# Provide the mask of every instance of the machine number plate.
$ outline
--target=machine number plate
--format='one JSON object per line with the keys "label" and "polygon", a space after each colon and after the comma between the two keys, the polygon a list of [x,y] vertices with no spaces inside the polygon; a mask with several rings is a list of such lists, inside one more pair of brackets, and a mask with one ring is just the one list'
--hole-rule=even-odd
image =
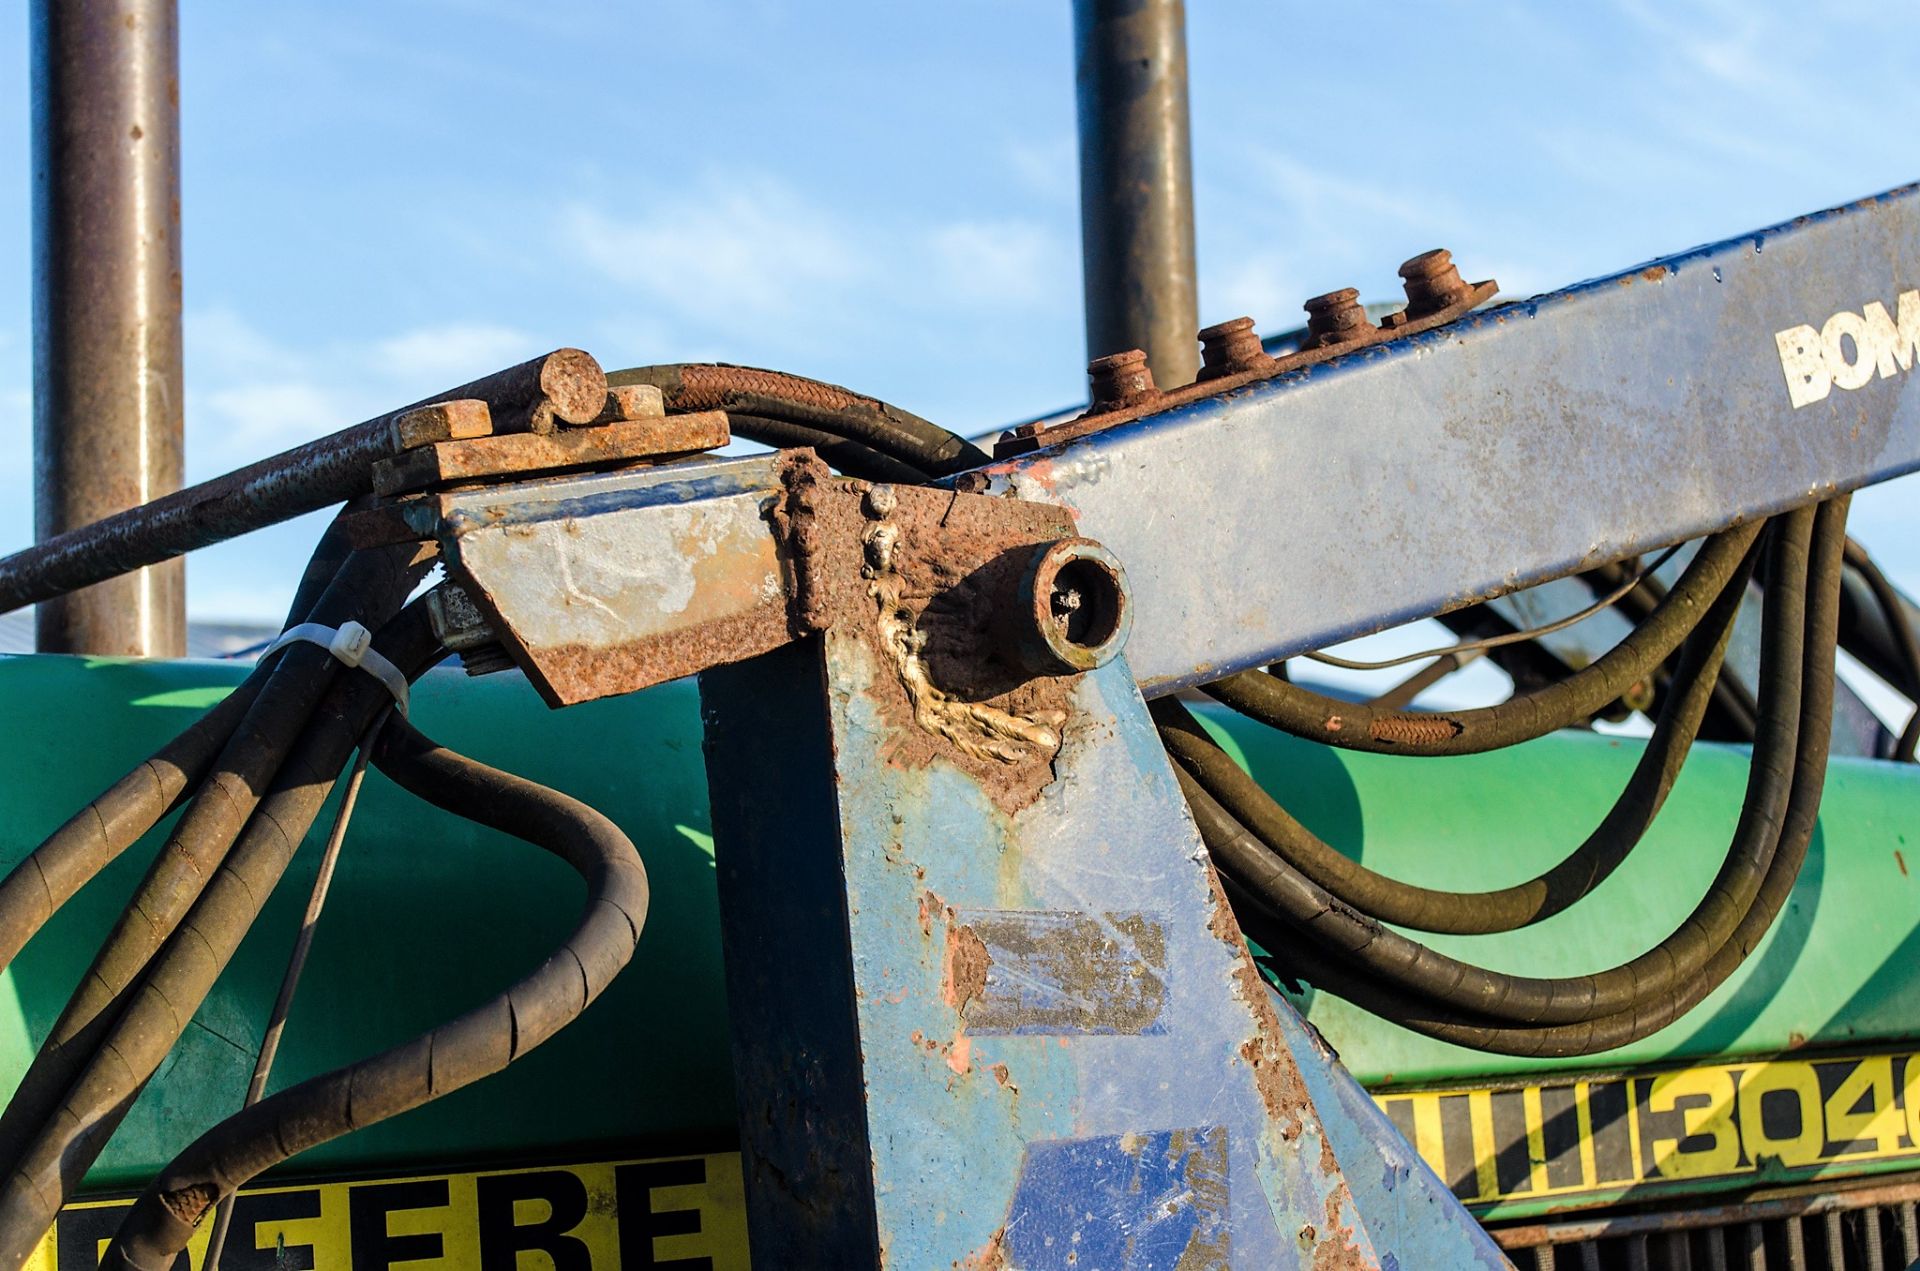
{"label": "machine number plate", "polygon": [[1920,1166],[1920,1054],[1761,1059],[1642,1073],[1616,1073],[1527,1084],[1375,1092],[1375,1101],[1459,1198],[1479,1212],[1517,1207],[1516,1202],[1547,1201],[1555,1205],[1592,1193],[1594,1200],[1668,1183],[1676,1190],[1707,1180],[1762,1181],[1860,1171],[1862,1163],[1909,1161]]}

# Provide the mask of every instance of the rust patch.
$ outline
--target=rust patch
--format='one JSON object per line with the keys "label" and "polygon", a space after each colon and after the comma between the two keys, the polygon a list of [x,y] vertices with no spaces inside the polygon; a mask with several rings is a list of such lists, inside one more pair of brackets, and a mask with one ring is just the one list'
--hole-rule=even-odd
{"label": "rust patch", "polygon": [[987,1244],[961,1261],[953,1264],[956,1271],[1006,1271],[1007,1265],[1005,1246],[1005,1227],[995,1231]]}
{"label": "rust patch", "polygon": [[1368,730],[1375,741],[1415,746],[1440,744],[1457,737],[1463,729],[1457,720],[1437,715],[1395,715],[1373,719]]}
{"label": "rust patch", "polygon": [[1669,267],[1664,265],[1654,265],[1642,271],[1640,275],[1644,280],[1651,282],[1657,282],[1665,278],[1671,272]]}
{"label": "rust patch", "polygon": [[1895,849],[1893,854],[1900,872],[1903,877],[1910,876],[1902,854],[1898,849]]}
{"label": "rust patch", "polygon": [[790,641],[787,604],[776,598],[744,613],[726,616],[685,629],[635,638],[618,645],[572,645],[532,648],[517,643],[510,627],[492,613],[492,625],[519,660],[539,671],[529,679],[549,705],[557,707],[632,691],[769,651]]}
{"label": "rust patch", "polygon": [[950,930],[947,947],[947,971],[945,979],[944,994],[948,1005],[963,1013],[969,1002],[984,995],[990,958],[986,945],[971,927],[962,925]]}
{"label": "rust patch", "polygon": [[944,759],[973,779],[993,804],[1009,814],[1030,805],[1050,782],[1074,683],[1071,676],[1034,676],[1000,651],[1007,647],[998,626],[1017,588],[1020,570],[1038,545],[1071,535],[1071,520],[1060,508],[993,497],[823,477],[824,468],[793,481],[784,513],[807,623],[865,642],[880,666],[892,669],[867,689],[886,725],[882,759],[903,768],[920,768]]}
{"label": "rust patch", "polygon": [[161,1193],[159,1199],[171,1214],[187,1226],[197,1226],[203,1216],[219,1200],[219,1193],[211,1184],[200,1183]]}
{"label": "rust patch", "polygon": [[[1350,1187],[1342,1181],[1329,1190],[1323,1208],[1323,1223],[1317,1232],[1310,1226],[1303,1229],[1303,1233],[1314,1232],[1311,1266],[1315,1271],[1378,1271],[1378,1266],[1354,1240],[1356,1233],[1354,1224],[1341,1222],[1342,1211],[1351,1207]],[[1323,1159],[1323,1170],[1329,1163]],[[1331,1155],[1323,1151],[1323,1158]]]}
{"label": "rust patch", "polygon": [[783,451],[779,461],[779,475],[785,494],[770,512],[771,523],[786,548],[786,557],[792,577],[792,631],[795,636],[825,630],[830,621],[825,588],[820,576],[823,538],[817,515],[823,498],[833,479],[829,467],[810,450]]}
{"label": "rust patch", "polygon": [[373,464],[373,484],[376,494],[391,495],[448,483],[511,476],[517,477],[704,452],[727,444],[730,435],[725,414],[714,412],[541,433],[524,432],[424,444]]}
{"label": "rust patch", "polygon": [[1301,371],[1332,359],[1402,337],[1430,330],[1458,319],[1495,296],[1499,287],[1493,279],[1463,286],[1456,299],[1436,311],[1415,316],[1409,313],[1391,315],[1384,325],[1352,330],[1348,339],[1305,349],[1285,357],[1254,364],[1233,372],[1196,380],[1193,384],[1118,400],[1104,409],[1097,405],[1077,418],[1048,427],[1033,424],[1023,425],[1005,436],[995,448],[995,459],[1010,458],[1179,406],[1223,394],[1290,372]]}
{"label": "rust patch", "polygon": [[[1294,1143],[1314,1116],[1312,1103],[1292,1055],[1280,1041],[1280,1025],[1265,984],[1254,965],[1237,928],[1214,920],[1209,923],[1210,930],[1232,953],[1235,992],[1252,1017],[1253,1031],[1239,1048],[1240,1057],[1252,1071],[1258,1091],[1271,1120],[1278,1125],[1282,1141]],[[1212,863],[1205,860],[1203,867],[1215,914],[1231,910]]]}

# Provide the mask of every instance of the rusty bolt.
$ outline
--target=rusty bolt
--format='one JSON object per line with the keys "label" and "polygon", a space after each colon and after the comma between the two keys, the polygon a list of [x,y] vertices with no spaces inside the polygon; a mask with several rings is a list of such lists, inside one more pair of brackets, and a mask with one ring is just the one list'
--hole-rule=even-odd
{"label": "rusty bolt", "polygon": [[1122,408],[1158,394],[1144,351],[1136,349],[1107,355],[1093,360],[1088,365],[1092,409],[1096,411]]}
{"label": "rusty bolt", "polygon": [[1007,631],[1009,650],[1015,662],[1035,674],[1056,675],[1088,671],[1105,665],[1118,655],[1129,633],[1132,614],[1124,575],[1118,560],[1092,539],[1065,539],[1036,548],[1019,586]]}
{"label": "rusty bolt", "polygon": [[1348,343],[1373,334],[1376,329],[1366,316],[1365,309],[1358,301],[1358,291],[1352,288],[1344,288],[1306,301],[1304,307],[1309,316],[1308,329],[1310,347]]}
{"label": "rusty bolt", "polygon": [[1402,264],[1398,272],[1403,281],[1408,303],[1406,312],[1409,320],[1430,316],[1462,303],[1470,297],[1472,289],[1464,282],[1447,249],[1435,249],[1416,256]]}
{"label": "rusty bolt", "polygon": [[1197,378],[1204,381],[1241,373],[1271,368],[1275,362],[1264,350],[1251,318],[1243,316],[1200,330],[1199,337],[1202,347],[1203,366]]}

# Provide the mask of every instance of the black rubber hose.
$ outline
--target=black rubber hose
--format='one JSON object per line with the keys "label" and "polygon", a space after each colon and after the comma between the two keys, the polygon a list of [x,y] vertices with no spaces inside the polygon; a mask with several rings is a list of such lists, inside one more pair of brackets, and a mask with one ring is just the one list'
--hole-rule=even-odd
{"label": "black rubber hose", "polygon": [[894,459],[866,445],[798,424],[753,415],[729,414],[732,435],[778,448],[812,448],[835,470],[845,475],[874,481],[904,484],[927,484],[932,476],[921,469]]}
{"label": "black rubber hose", "polygon": [[1271,850],[1254,857],[1236,856],[1222,864],[1275,911],[1365,975],[1445,1007],[1484,1018],[1526,1025],[1570,1023],[1618,1013],[1674,988],[1699,971],[1734,932],[1761,885],[1777,843],[1791,785],[1800,712],[1799,684],[1806,624],[1807,563],[1814,513],[1811,507],[1786,515],[1772,538],[1762,662],[1764,684],[1762,730],[1754,754],[1741,815],[1721,869],[1691,914],[1654,948],[1607,970],[1573,977],[1532,977],[1494,971],[1451,957],[1380,924],[1373,916],[1344,905]]}
{"label": "black rubber hose", "polygon": [[[298,643],[277,654],[256,697],[230,736],[84,975],[0,1115],[0,1178],[13,1171],[30,1139],[41,1130],[123,1006],[126,993],[185,916],[247,822],[336,675],[339,664],[323,649]],[[348,618],[378,625],[397,608],[425,570],[415,548],[408,546],[357,553],[343,566],[314,608],[312,619],[333,627]]]}
{"label": "black rubber hose", "polygon": [[[272,668],[261,664],[207,713],[96,797],[26,856],[0,882],[0,971],[4,971],[44,924],[88,882],[193,793],[252,706]],[[336,518],[322,537],[304,573],[283,629],[304,621],[352,551],[341,518]]]}
{"label": "black rubber hose", "polygon": [[396,718],[385,729],[375,751],[375,764],[402,787],[442,809],[527,841],[560,857],[588,884],[583,916],[571,935],[537,970],[494,999],[431,1032],[366,1060],[279,1092],[210,1129],[177,1157],[135,1202],[101,1265],[103,1271],[170,1269],[204,1214],[259,1173],[313,1146],[410,1110],[507,1067],[579,1016],[628,962],[645,921],[649,898],[645,871],[632,844],[610,820],[577,800],[445,750]]}
{"label": "black rubber hose", "polygon": [[343,507],[329,523],[316,545],[298,582],[282,626],[283,630],[309,620],[308,616],[354,551],[351,534],[348,528],[349,517],[363,509],[363,502],[356,501]]}
{"label": "black rubber hose", "polygon": [[19,862],[0,883],[0,970],[4,970],[55,912],[177,806],[198,786],[260,692],[267,672],[258,669],[194,723],[97,796]]}
{"label": "black rubber hose", "polygon": [[1397,991],[1355,971],[1254,902],[1238,911],[1244,931],[1269,951],[1286,971],[1413,1031],[1465,1047],[1517,1056],[1562,1058],[1589,1055],[1631,1044],[1655,1033],[1694,1008],[1736,971],[1764,938],[1793,889],[1817,823],[1830,744],[1839,604],[1839,578],[1847,499],[1843,496],[1820,506],[1813,540],[1801,674],[1800,718],[1792,784],[1776,850],[1752,902],[1733,933],[1701,970],[1670,993],[1649,998],[1620,1013],[1576,1023],[1537,1028],[1504,1026]]}
{"label": "black rubber hose", "polygon": [[883,402],[833,385],[781,372],[725,364],[689,363],[630,368],[607,375],[609,387],[643,384],[659,387],[669,412],[714,410],[787,422],[856,441],[891,458],[939,477],[985,465],[991,457],[967,440],[931,422]]}
{"label": "black rubber hose", "polygon": [[1754,523],[1734,527],[1708,538],[1654,615],[1607,653],[1565,679],[1492,706],[1460,712],[1414,712],[1383,710],[1322,695],[1259,672],[1245,672],[1203,686],[1204,691],[1244,714],[1295,735],[1342,748],[1382,753],[1449,755],[1480,753],[1525,741],[1585,720],[1646,677],[1679,646],[1742,563],[1761,525]]}
{"label": "black rubber hose", "polygon": [[1584,841],[1556,864],[1523,883],[1477,892],[1448,891],[1409,884],[1371,870],[1318,837],[1294,818],[1199,727],[1174,698],[1151,704],[1169,752],[1194,780],[1241,824],[1252,829],[1264,845],[1342,903],[1381,922],[1440,934],[1486,934],[1520,929],[1562,912],[1601,884],[1635,848],[1659,812],[1681,770],[1709,701],[1753,562],[1752,552],[1683,646],[1675,691],[1667,695],[1654,731],[1619,799]]}
{"label": "black rubber hose", "polygon": [[[304,726],[244,828],[204,879],[197,879],[191,904],[163,944],[136,969],[126,988],[113,993],[82,1034],[36,1059],[44,1074],[35,1105],[17,1114],[18,1148],[0,1185],[0,1266],[13,1266],[28,1256],[188,1024],[251,925],[330,791],[342,764],[375,713],[391,705],[385,686],[370,675],[355,671],[335,681]],[[412,678],[441,656],[423,604],[416,601],[374,635],[374,647]],[[71,1073],[66,1082],[54,1086],[49,1077]]]}
{"label": "black rubber hose", "polygon": [[[1734,669],[1724,666],[1714,682],[1712,700],[1703,727],[1707,734],[1718,739],[1752,740],[1757,726],[1757,707],[1752,693]],[[1636,623],[1646,620],[1668,592],[1659,580],[1650,576],[1645,578],[1615,606]],[[1619,564],[1588,572],[1587,577],[1602,590],[1617,586],[1626,576]],[[1664,666],[1656,674],[1656,684],[1664,691],[1674,680],[1673,672]]]}

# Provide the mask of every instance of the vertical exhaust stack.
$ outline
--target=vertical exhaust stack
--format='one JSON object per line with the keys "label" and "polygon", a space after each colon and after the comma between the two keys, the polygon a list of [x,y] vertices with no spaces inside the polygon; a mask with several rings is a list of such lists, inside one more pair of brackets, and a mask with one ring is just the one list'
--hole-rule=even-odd
{"label": "vertical exhaust stack", "polygon": [[[33,0],[31,18],[33,204],[35,532],[41,540],[175,490],[182,478],[182,379],[178,36],[176,0]],[[179,657],[185,650],[184,567],[175,560],[44,603],[37,608],[37,643],[43,652]]]}
{"label": "vertical exhaust stack", "polygon": [[1145,350],[1155,382],[1164,389],[1192,383],[1200,366],[1195,340],[1198,325],[1185,21],[1183,0],[1075,0],[1075,44],[1088,359],[1136,349]]}

